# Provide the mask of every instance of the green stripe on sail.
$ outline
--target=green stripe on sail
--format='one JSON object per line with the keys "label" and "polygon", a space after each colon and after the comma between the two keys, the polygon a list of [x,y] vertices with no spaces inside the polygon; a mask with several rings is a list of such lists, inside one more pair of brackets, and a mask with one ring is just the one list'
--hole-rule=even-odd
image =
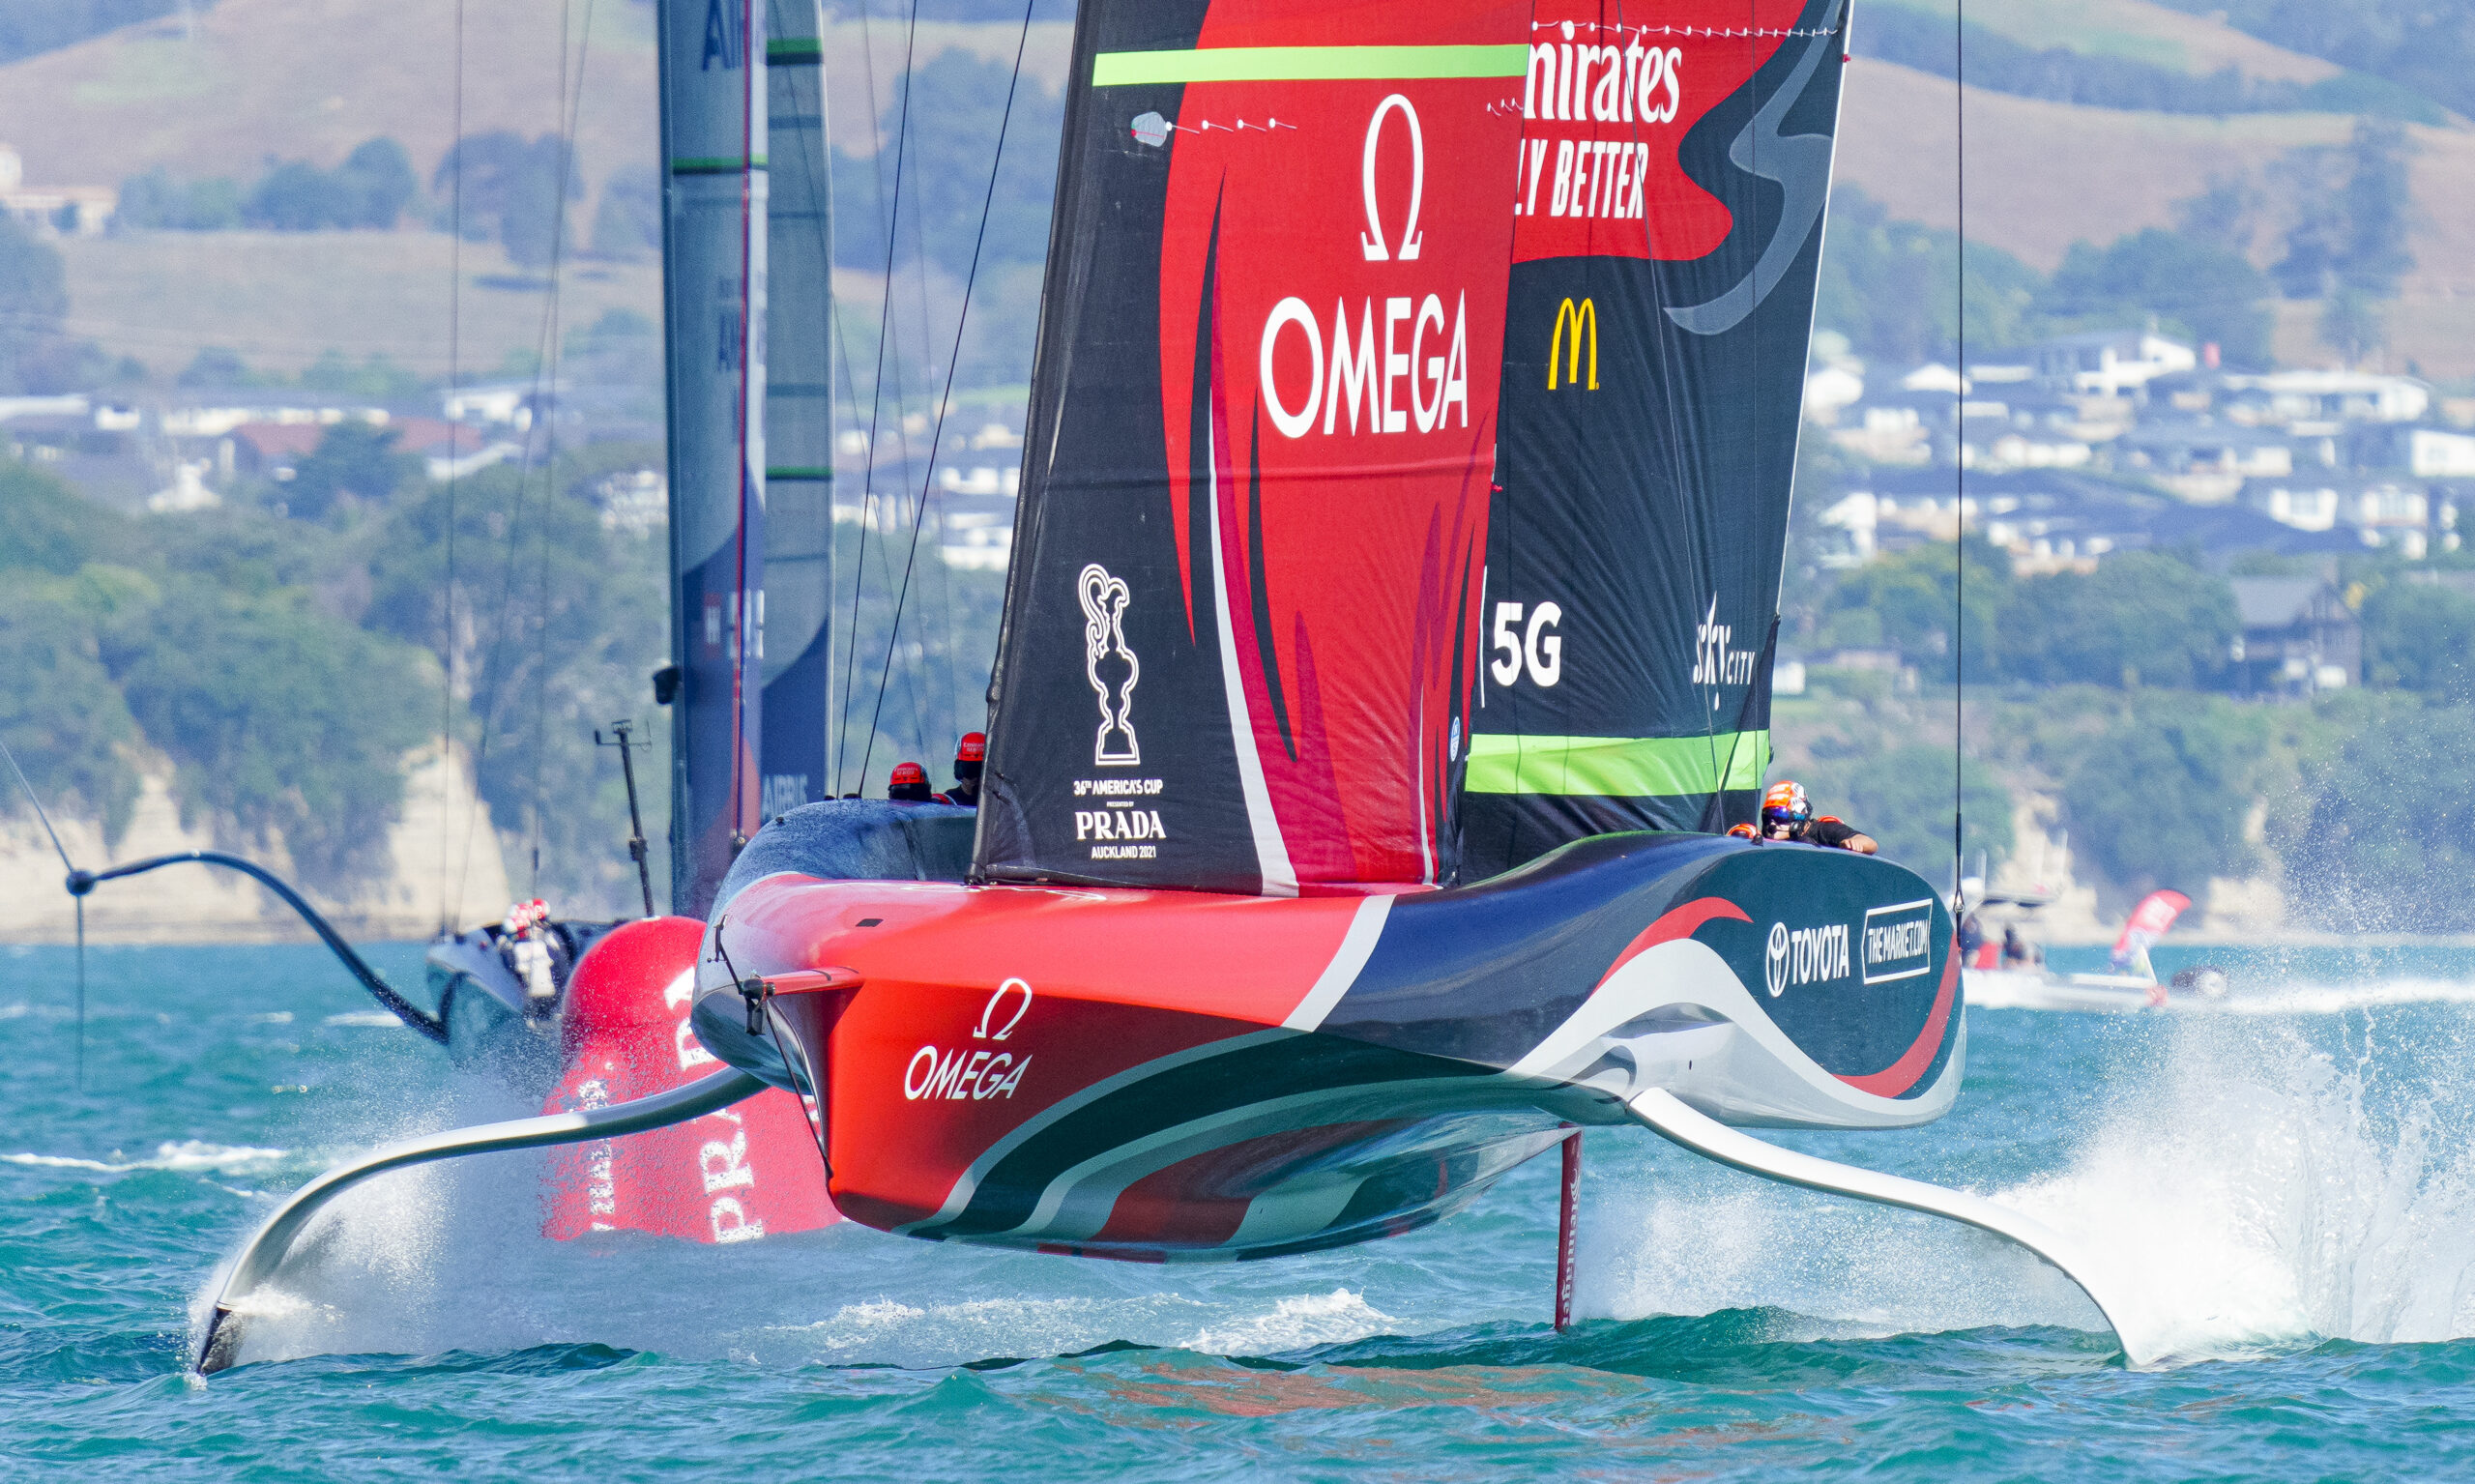
{"label": "green stripe on sail", "polygon": [[829,467],[805,466],[770,466],[764,471],[768,480],[830,480],[833,479],[833,471]]}
{"label": "green stripe on sail", "polygon": [[701,158],[684,158],[671,161],[670,170],[675,175],[703,175],[735,174],[746,169],[766,169],[769,163],[766,157],[759,156],[743,160],[738,157]]}
{"label": "green stripe on sail", "polygon": [[1094,58],[1092,81],[1095,87],[1222,82],[1518,77],[1526,74],[1529,53],[1526,44],[1495,44],[1234,47],[1101,53]]}
{"label": "green stripe on sail", "polygon": [[1469,793],[1627,797],[1681,796],[1761,788],[1770,750],[1767,731],[1690,737],[1638,739],[1472,734],[1465,785]]}
{"label": "green stripe on sail", "polygon": [[766,52],[769,65],[799,64],[816,64],[822,61],[822,38],[803,37],[772,40],[768,42]]}

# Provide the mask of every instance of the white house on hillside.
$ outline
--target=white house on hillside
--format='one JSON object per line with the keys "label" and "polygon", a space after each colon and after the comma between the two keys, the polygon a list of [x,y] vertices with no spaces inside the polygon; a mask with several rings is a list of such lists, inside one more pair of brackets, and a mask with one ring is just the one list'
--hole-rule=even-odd
{"label": "white house on hillside", "polygon": [[2151,333],[2118,331],[2082,334],[2050,340],[2038,346],[2034,352],[2037,376],[2053,390],[2116,396],[2138,392],[2159,376],[2195,369],[2198,360],[2193,348]]}

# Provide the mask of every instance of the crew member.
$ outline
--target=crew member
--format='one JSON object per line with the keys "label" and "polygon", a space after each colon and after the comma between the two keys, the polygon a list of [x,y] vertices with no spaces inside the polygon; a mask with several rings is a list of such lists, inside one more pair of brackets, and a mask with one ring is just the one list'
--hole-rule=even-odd
{"label": "crew member", "polygon": [[1801,785],[1788,779],[1772,784],[1764,795],[1762,816],[1762,834],[1765,839],[1808,843],[1872,855],[1878,851],[1876,840],[1835,817],[1815,815],[1807,793]]}
{"label": "crew member", "polygon": [[930,802],[933,798],[924,767],[916,761],[904,761],[895,766],[889,777],[888,799],[898,801]]}
{"label": "crew member", "polygon": [[528,1001],[539,1004],[555,1000],[557,993],[545,903],[538,899],[511,903],[500,926],[501,954],[525,991]]}
{"label": "crew member", "polygon": [[979,805],[987,741],[983,732],[974,731],[963,735],[958,742],[953,768],[955,783],[940,800],[975,809]]}
{"label": "crew member", "polygon": [[2030,946],[2021,934],[2018,924],[2006,925],[2002,952],[2002,959],[2006,965],[2026,966],[2033,962]]}

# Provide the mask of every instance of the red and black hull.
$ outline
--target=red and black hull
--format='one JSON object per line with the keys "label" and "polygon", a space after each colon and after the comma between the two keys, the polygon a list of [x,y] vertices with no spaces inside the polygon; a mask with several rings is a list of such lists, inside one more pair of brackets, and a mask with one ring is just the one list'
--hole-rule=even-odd
{"label": "red and black hull", "polygon": [[708,935],[695,1030],[716,1055],[772,1082],[819,1088],[832,1201],[847,1217],[907,1235],[1150,1261],[1267,1257],[1391,1235],[1450,1214],[1515,1165],[1554,1145],[1559,1121],[1619,1122],[1623,1098],[1656,1085],[1733,1123],[1890,1127],[1936,1118],[1956,1093],[1964,1037],[1947,913],[1914,875],[1887,861],[1696,835],[1634,834],[1585,841],[1522,870],[1466,889],[1278,899],[1186,892],[824,880],[798,870],[798,848],[758,837],[726,891],[718,943],[741,976],[772,978],[769,1035],[747,1034],[747,1009]]}

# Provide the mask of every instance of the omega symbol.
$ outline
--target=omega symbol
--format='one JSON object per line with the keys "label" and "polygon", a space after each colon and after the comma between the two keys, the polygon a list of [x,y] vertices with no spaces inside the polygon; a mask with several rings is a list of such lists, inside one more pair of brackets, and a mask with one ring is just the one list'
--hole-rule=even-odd
{"label": "omega symbol", "polygon": [[[1362,190],[1368,229],[1361,239],[1366,261],[1417,260],[1423,239],[1418,227],[1423,187],[1424,162],[1422,134],[1415,110],[1407,98],[1396,93],[1385,98],[1373,114],[1365,138],[1362,160]],[[1397,254],[1387,250],[1377,196],[1377,162],[1385,117],[1397,106],[1407,122],[1412,155],[1412,184],[1407,217],[1402,229]]]}

